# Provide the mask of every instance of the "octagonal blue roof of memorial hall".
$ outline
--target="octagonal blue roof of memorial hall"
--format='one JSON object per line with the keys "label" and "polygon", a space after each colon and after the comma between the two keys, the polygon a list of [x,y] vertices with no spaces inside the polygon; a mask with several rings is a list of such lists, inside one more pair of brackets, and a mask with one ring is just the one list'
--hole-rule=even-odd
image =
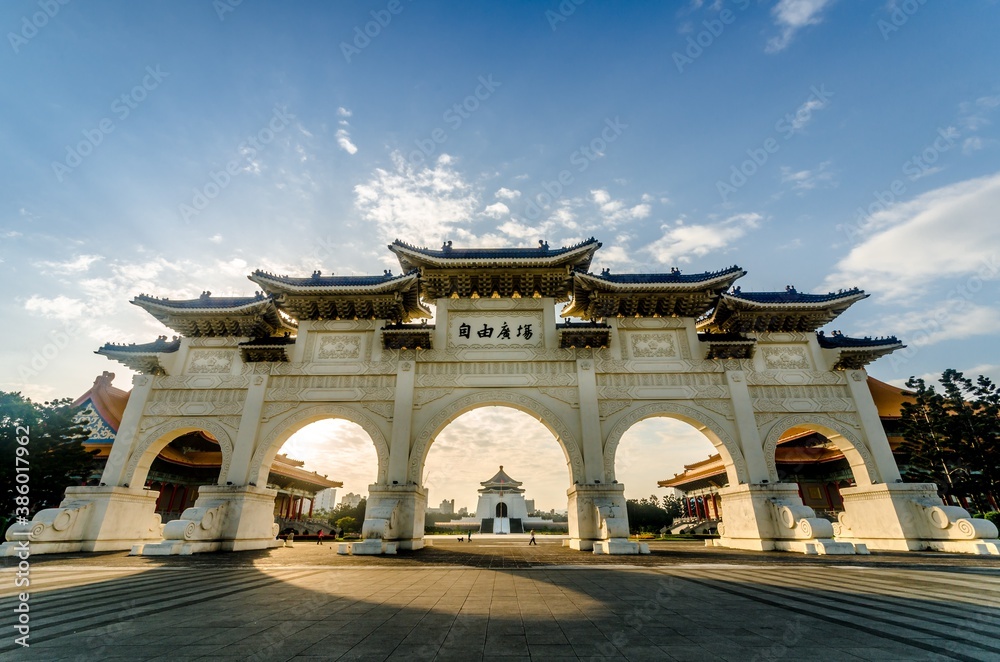
{"label": "octagonal blue roof of memorial hall", "polygon": [[499,470],[495,475],[486,481],[479,482],[484,486],[477,491],[484,492],[498,490],[502,490],[506,492],[515,492],[522,493],[526,490],[519,488],[523,483],[515,480],[505,473],[501,464]]}

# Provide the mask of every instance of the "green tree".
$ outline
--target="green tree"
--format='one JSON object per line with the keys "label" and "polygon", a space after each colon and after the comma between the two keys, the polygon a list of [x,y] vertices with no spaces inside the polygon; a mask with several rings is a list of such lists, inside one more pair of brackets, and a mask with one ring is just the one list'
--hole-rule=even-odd
{"label": "green tree", "polygon": [[626,502],[627,512],[630,529],[634,533],[638,532],[657,533],[661,528],[670,524],[673,518],[661,504],[657,496],[651,494],[650,497],[637,500],[629,498]]}
{"label": "green tree", "polygon": [[360,531],[360,526],[356,518],[349,516],[345,516],[336,520],[335,525],[345,533],[355,533]]}
{"label": "green tree", "polygon": [[366,506],[366,499],[361,499],[357,506],[353,506],[343,503],[337,505],[333,510],[329,517],[329,522],[333,525],[338,525],[338,521],[342,518],[347,517],[353,518],[356,522],[361,523],[365,520]]}
{"label": "green tree", "polygon": [[[42,509],[58,506],[66,487],[81,484],[89,477],[94,467],[94,455],[83,448],[83,442],[88,438],[83,427],[74,420],[78,410],[72,406],[69,399],[56,400],[42,404],[35,403],[18,393],[0,392],[0,464],[4,469],[0,474],[0,516],[24,515],[16,499],[20,495],[18,490],[17,467],[27,467],[27,500],[30,515]],[[27,444],[17,443],[26,438]]]}
{"label": "green tree", "polygon": [[904,472],[908,479],[937,483],[945,496],[970,499],[981,510],[996,510],[1000,483],[1000,389],[987,378],[981,375],[975,380],[967,378],[959,371],[948,369],[941,374],[939,391],[932,385],[928,386],[923,379],[910,378],[906,386],[914,391],[913,402],[904,403],[902,408],[901,431],[903,438]]}

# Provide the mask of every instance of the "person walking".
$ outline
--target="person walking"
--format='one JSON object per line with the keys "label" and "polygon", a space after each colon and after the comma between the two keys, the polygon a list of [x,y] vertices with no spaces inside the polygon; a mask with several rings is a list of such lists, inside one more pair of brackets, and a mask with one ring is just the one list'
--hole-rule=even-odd
{"label": "person walking", "polygon": [[468,535],[468,542],[470,542],[471,544],[472,536],[472,531],[470,528]]}
{"label": "person walking", "polygon": [[535,538],[535,534],[534,530],[531,530],[530,532],[531,538],[530,536],[529,546],[532,545],[536,545],[537,547],[537,543]]}
{"label": "person walking", "polygon": [[317,538],[317,542],[318,546],[323,544],[324,532],[321,528],[318,532]]}

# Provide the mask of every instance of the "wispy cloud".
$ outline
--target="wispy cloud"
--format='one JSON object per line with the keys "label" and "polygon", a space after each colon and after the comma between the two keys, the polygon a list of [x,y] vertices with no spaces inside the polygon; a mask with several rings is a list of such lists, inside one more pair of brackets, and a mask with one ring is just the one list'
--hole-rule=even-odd
{"label": "wispy cloud", "polygon": [[713,252],[724,250],[751,231],[759,227],[764,218],[758,213],[744,213],[731,216],[717,223],[688,224],[682,219],[666,225],[662,226],[663,235],[644,250],[659,264],[678,264],[691,262],[693,257],[700,257]]}
{"label": "wispy cloud", "polygon": [[93,264],[103,259],[102,256],[94,255],[79,255],[69,260],[60,262],[54,261],[42,261],[37,264],[42,269],[43,273],[48,273],[61,275],[78,274],[88,271]]}
{"label": "wispy cloud", "polygon": [[451,157],[444,153],[430,166],[415,166],[408,163],[401,153],[395,151],[391,156],[394,166],[390,169],[377,168],[366,182],[355,187],[355,205],[364,219],[374,224],[382,240],[401,238],[426,245],[438,244],[449,238],[466,245],[477,238],[471,230],[471,220],[480,206],[480,192],[455,169]]}
{"label": "wispy cloud", "polygon": [[806,191],[821,187],[836,187],[836,179],[834,173],[829,170],[830,161],[825,161],[813,169],[794,170],[786,166],[781,167],[781,179],[782,183],[791,185],[791,189],[795,191]]}
{"label": "wispy cloud", "polygon": [[821,13],[834,2],[832,0],[780,0],[771,11],[776,25],[780,30],[780,34],[770,39],[765,49],[769,53],[779,52],[787,47],[797,32],[806,26],[818,24],[822,21]]}
{"label": "wispy cloud", "polygon": [[502,187],[494,194],[497,199],[513,201],[519,199],[521,196],[521,191],[514,189],[514,190],[504,187]]}
{"label": "wispy cloud", "polygon": [[485,207],[481,213],[491,218],[498,219],[509,216],[510,210],[507,205],[501,202],[497,202]]}
{"label": "wispy cloud", "polygon": [[[357,146],[352,142],[349,129],[350,125],[346,119],[342,119],[338,122],[341,128],[337,130],[335,135],[338,146],[344,151],[351,155],[357,154],[358,150]],[[339,107],[337,113],[341,118],[348,118],[353,115],[352,111],[344,107]]]}
{"label": "wispy cloud", "polygon": [[1000,226],[995,219],[996,210],[1000,207],[1000,172],[990,176],[968,180],[930,191],[910,201],[899,203],[873,214],[867,236],[836,264],[835,271],[825,280],[830,287],[857,285],[880,293],[887,298],[905,299],[922,295],[926,284],[945,278],[967,277],[996,271],[1000,252]]}

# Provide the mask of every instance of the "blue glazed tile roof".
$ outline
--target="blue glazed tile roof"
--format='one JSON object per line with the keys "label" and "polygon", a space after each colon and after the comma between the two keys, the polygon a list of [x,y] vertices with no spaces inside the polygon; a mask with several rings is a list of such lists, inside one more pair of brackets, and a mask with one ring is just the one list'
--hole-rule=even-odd
{"label": "blue glazed tile roof", "polygon": [[155,341],[142,344],[121,344],[107,343],[101,347],[98,353],[107,352],[150,353],[172,353],[179,349],[181,341],[180,337],[174,337],[172,340],[168,341],[166,336],[160,336]]}
{"label": "blue glazed tile roof", "polygon": [[821,347],[829,349],[838,348],[856,348],[879,347],[900,344],[899,338],[893,336],[871,338],[873,337],[856,338],[845,336],[838,332],[834,332],[828,336],[820,330],[817,334],[817,339]]}
{"label": "blue glazed tile roof", "polygon": [[209,310],[239,308],[250,304],[268,301],[270,297],[260,293],[251,297],[214,297],[206,291],[198,299],[176,300],[154,297],[144,294],[136,296],[132,303],[146,302],[169,308],[194,310],[199,309]]}
{"label": "blue glazed tile roof", "polygon": [[694,283],[716,279],[721,276],[732,274],[743,271],[741,267],[735,265],[728,268],[712,272],[693,273],[689,274],[676,271],[665,273],[633,274],[613,274],[607,271],[597,274],[588,274],[588,275],[611,283],[628,284],[659,283]]}
{"label": "blue glazed tile roof", "polygon": [[431,249],[410,245],[397,239],[389,246],[390,250],[394,246],[401,247],[430,257],[458,259],[528,259],[559,256],[589,245],[600,244],[595,238],[591,238],[570,247],[554,248],[549,248],[547,243],[542,244],[538,247],[524,248],[450,248],[450,241],[441,249]]}
{"label": "blue glazed tile roof", "polygon": [[863,290],[856,288],[823,294],[810,294],[797,292],[794,288],[776,292],[742,292],[740,288],[736,288],[727,294],[728,297],[764,304],[798,303],[813,304],[864,295]]}
{"label": "blue glazed tile roof", "polygon": [[322,276],[319,272],[315,272],[311,277],[297,277],[281,276],[260,270],[253,271],[252,277],[261,277],[295,286],[316,287],[361,287],[377,285],[405,278],[409,275],[407,274],[394,275],[390,272],[386,272],[381,275],[349,276],[338,276],[334,275]]}

